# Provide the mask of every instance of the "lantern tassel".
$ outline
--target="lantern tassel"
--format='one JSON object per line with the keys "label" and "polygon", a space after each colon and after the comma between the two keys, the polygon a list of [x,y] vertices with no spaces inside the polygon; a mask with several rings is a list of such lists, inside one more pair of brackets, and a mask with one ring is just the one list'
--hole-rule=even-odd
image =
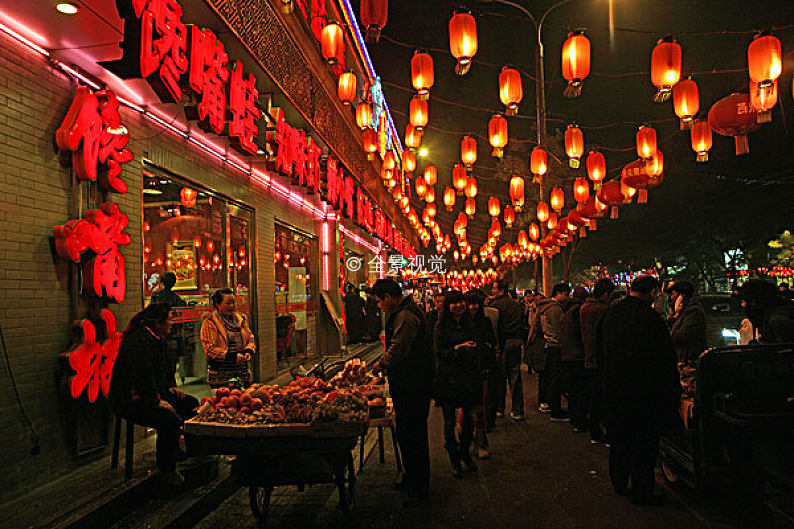
{"label": "lantern tassel", "polygon": [[580,166],[580,159],[576,158],[569,158],[569,167],[573,169],[578,169]]}
{"label": "lantern tassel", "polygon": [[638,193],[638,204],[647,204],[647,195],[648,197],[647,189],[640,189]]}
{"label": "lantern tassel", "polygon": [[581,80],[575,80],[570,81],[564,90],[563,95],[567,98],[571,99],[580,97],[582,89],[582,84]]}
{"label": "lantern tassel", "polygon": [[671,92],[672,92],[670,88],[663,87],[656,92],[652,98],[653,102],[660,103],[665,102],[669,100],[671,96]]}
{"label": "lantern tassel", "polygon": [[708,151],[704,151],[702,152],[698,152],[696,158],[696,162],[700,162],[700,163],[709,161],[708,160]]}
{"label": "lantern tassel", "polygon": [[455,72],[458,76],[462,76],[466,75],[469,71],[471,66],[471,60],[460,59],[457,63],[455,67]]}
{"label": "lantern tassel", "polygon": [[503,149],[501,148],[494,148],[492,152],[492,156],[499,158],[502,158],[503,154]]}
{"label": "lantern tassel", "polygon": [[763,111],[757,112],[756,122],[759,124],[769,123],[772,121],[772,117],[771,110],[765,110],[767,111]]}
{"label": "lantern tassel", "polygon": [[365,41],[368,43],[378,43],[380,38],[381,30],[378,26],[371,26],[367,28],[365,35]]}
{"label": "lantern tassel", "polygon": [[617,206],[612,206],[611,209],[611,213],[610,217],[611,219],[615,219],[619,218],[619,207]]}
{"label": "lantern tassel", "polygon": [[737,156],[744,155],[749,153],[749,144],[748,139],[746,135],[738,135],[734,137],[735,143],[735,153]]}

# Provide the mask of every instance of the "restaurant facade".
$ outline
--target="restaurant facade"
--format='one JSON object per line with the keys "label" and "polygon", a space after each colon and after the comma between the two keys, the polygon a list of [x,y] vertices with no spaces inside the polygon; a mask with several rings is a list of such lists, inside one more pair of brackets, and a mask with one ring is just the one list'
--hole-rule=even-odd
{"label": "restaurant facade", "polygon": [[[346,279],[360,287],[382,276],[390,252],[412,257],[419,244],[404,214],[382,183],[381,157],[401,148],[366,51],[349,2],[258,0],[120,0],[83,2],[73,16],[22,4],[0,10],[0,173],[2,177],[0,248],[2,329],[7,355],[0,427],[7,444],[0,471],[3,501],[109,453],[111,414],[105,395],[121,333],[129,320],[161,290],[164,273],[177,276],[173,291],[184,302],[174,309],[175,329],[168,343],[178,354],[177,382],[188,385],[205,377],[206,364],[198,333],[203,316],[212,308],[208,297],[219,288],[231,288],[258,341],[252,365],[255,380],[269,380],[308,357],[339,354],[344,341],[340,291]],[[352,105],[344,105],[337,94],[337,79],[344,70],[356,73],[359,99],[373,100],[380,146],[372,161],[368,159]],[[332,21],[341,21],[343,48],[330,62],[323,50],[322,31]],[[351,257],[363,261],[359,270],[349,264]],[[411,187],[400,174],[401,186]]]}

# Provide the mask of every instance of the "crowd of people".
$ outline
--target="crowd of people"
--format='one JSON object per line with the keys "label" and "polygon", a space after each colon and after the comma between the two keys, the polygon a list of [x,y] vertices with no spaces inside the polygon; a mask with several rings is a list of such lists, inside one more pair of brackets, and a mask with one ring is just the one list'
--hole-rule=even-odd
{"label": "crowd of people", "polygon": [[[681,428],[679,367],[696,364],[698,357],[708,348],[705,311],[696,298],[693,283],[676,280],[665,287],[653,276],[640,276],[624,292],[605,277],[588,289],[561,283],[553,287],[549,298],[530,290],[520,302],[504,280],[495,281],[490,292],[447,290],[434,293],[432,308],[426,312],[390,278],[377,281],[372,290],[386,316],[385,353],[376,368],[386,371],[394,403],[398,442],[405,461],[405,474],[399,485],[407,494],[407,506],[423,505],[428,499],[430,474],[427,423],[432,400],[442,409],[444,440],[452,475],[457,478],[478,470],[474,458],[490,458],[487,436],[507,410],[512,421],[525,419],[522,362],[537,376],[539,410],[555,422],[570,422],[574,433],[589,434],[589,443],[606,445],[609,450],[609,474],[614,491],[639,505],[659,505],[665,498],[653,489],[660,436]],[[794,306],[771,283],[749,279],[737,293],[754,332],[753,340],[771,343],[794,342]]]}

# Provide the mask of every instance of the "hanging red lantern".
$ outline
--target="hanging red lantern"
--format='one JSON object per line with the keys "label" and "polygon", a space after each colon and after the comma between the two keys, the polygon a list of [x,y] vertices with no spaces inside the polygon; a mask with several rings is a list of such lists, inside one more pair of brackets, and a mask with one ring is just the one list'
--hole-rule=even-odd
{"label": "hanging red lantern", "polygon": [[195,207],[197,199],[197,191],[188,187],[183,187],[180,192],[180,202],[183,206],[187,208],[191,208]]}
{"label": "hanging red lantern", "polygon": [[435,190],[434,186],[432,186],[428,185],[427,191],[425,194],[424,200],[428,203],[434,203],[435,201]]}
{"label": "hanging red lantern", "polygon": [[708,120],[694,120],[691,131],[691,145],[693,150],[697,153],[696,160],[698,162],[704,162],[708,161],[708,152],[712,146],[712,130]]}
{"label": "hanging red lantern", "polygon": [[193,242],[194,247],[197,248],[201,247],[201,242],[202,244],[201,237],[199,236],[195,236]]}
{"label": "hanging red lantern", "polygon": [[395,187],[392,191],[392,197],[395,202],[399,202],[402,198],[403,196],[402,191],[399,187]]}
{"label": "hanging red lantern", "polygon": [[422,131],[427,124],[429,119],[428,105],[426,100],[423,99],[418,96],[413,96],[409,106],[410,124],[414,126],[417,131]]}
{"label": "hanging red lantern", "polygon": [[626,198],[621,191],[621,184],[619,178],[615,178],[602,184],[601,188],[597,194],[597,199],[603,204],[611,207],[611,219],[617,219],[619,214],[618,209],[620,205],[624,204]]}
{"label": "hanging red lantern", "polygon": [[553,212],[549,214],[549,217],[547,221],[547,228],[550,230],[556,230],[558,226],[558,214]]}
{"label": "hanging red lantern", "polygon": [[435,166],[429,164],[425,167],[424,174],[425,181],[426,181],[428,186],[430,187],[434,186],[437,182],[437,170]]}
{"label": "hanging red lantern", "polygon": [[[645,161],[645,170],[648,175],[652,185],[650,187],[660,184],[663,176],[664,165],[663,162],[663,155],[662,151],[657,149],[656,153],[650,159]],[[655,182],[654,180],[659,180]]]}
{"label": "hanging red lantern", "polygon": [[537,204],[536,213],[537,218],[541,223],[547,221],[549,217],[550,213],[549,205],[545,202],[542,201]]}
{"label": "hanging red lantern", "polygon": [[516,211],[520,211],[523,206],[525,198],[524,197],[524,180],[521,176],[513,175],[510,181],[509,190],[509,194],[513,205]]}
{"label": "hanging red lantern", "polygon": [[472,137],[467,135],[462,138],[461,145],[461,149],[460,154],[462,162],[469,170],[477,160],[477,145],[476,140]]}
{"label": "hanging red lantern", "polygon": [[630,186],[621,178],[620,184],[620,188],[621,192],[625,198],[624,204],[629,204],[632,202],[633,198],[637,192],[637,189]]}
{"label": "hanging red lantern", "polygon": [[425,211],[428,217],[433,218],[435,217],[437,212],[435,203],[430,203],[425,207]]}
{"label": "hanging red lantern", "polygon": [[410,123],[406,124],[405,142],[407,147],[414,150],[418,149],[421,143],[421,138],[422,134],[420,130],[418,130]]}
{"label": "hanging red lantern", "polygon": [[[639,190],[638,199],[638,203],[643,204],[647,203],[647,190],[657,186],[662,182],[663,164],[662,152],[657,150],[653,157],[648,160],[639,159],[629,163],[621,169],[621,182],[624,187],[623,194],[632,197],[635,191]],[[628,187],[633,191],[626,191]]]}
{"label": "hanging red lantern", "polygon": [[349,71],[345,71],[338,77],[338,96],[344,105],[350,105],[355,100],[357,92],[357,79],[355,74]]}
{"label": "hanging red lantern", "polygon": [[503,154],[503,150],[508,141],[508,126],[507,121],[503,116],[496,114],[490,118],[488,127],[489,133],[489,141],[491,146],[493,147],[492,156],[501,158]]}
{"label": "hanging red lantern", "polygon": [[531,223],[528,229],[528,232],[531,239],[537,241],[540,235],[540,230],[539,226],[535,223]]}
{"label": "hanging red lantern", "polygon": [[777,79],[782,72],[782,57],[781,44],[779,39],[771,35],[758,33],[748,47],[748,67],[750,79],[763,87],[767,86]]}
{"label": "hanging red lantern", "polygon": [[574,181],[573,188],[573,192],[576,202],[581,203],[587,201],[589,197],[589,184],[587,179],[582,178],[578,178]]}
{"label": "hanging red lantern", "polygon": [[384,155],[383,159],[382,166],[385,171],[390,174],[395,170],[397,165],[396,160],[396,156],[392,150],[388,150]]}
{"label": "hanging red lantern", "polygon": [[580,167],[580,159],[583,153],[584,147],[584,140],[582,131],[576,124],[570,124],[566,129],[564,136],[566,154],[569,158],[569,167],[576,169]]}
{"label": "hanging red lantern", "polygon": [[680,125],[681,131],[690,128],[693,118],[699,111],[699,93],[697,85],[690,77],[677,83],[673,88],[673,100],[675,113],[681,120]]}
{"label": "hanging red lantern", "polygon": [[682,65],[682,51],[680,46],[673,38],[668,36],[663,38],[658,41],[652,52],[651,63],[651,83],[659,89],[652,99],[656,102],[662,102],[669,99],[672,88],[680,80]]}
{"label": "hanging red lantern", "polygon": [[493,220],[491,226],[490,231],[492,234],[494,238],[498,239],[502,232],[501,223],[497,220]]}
{"label": "hanging red lantern", "polygon": [[464,195],[471,199],[476,197],[478,193],[478,188],[476,179],[473,177],[468,177],[466,183],[464,190]]}
{"label": "hanging red lantern", "polygon": [[657,142],[656,131],[652,127],[643,125],[639,129],[636,135],[636,149],[639,157],[645,159],[651,158],[657,149]]}
{"label": "hanging red lantern", "polygon": [[455,203],[455,190],[451,187],[447,187],[444,192],[443,197],[443,201],[447,211],[452,211]]}
{"label": "hanging red lantern", "polygon": [[606,177],[606,164],[604,155],[602,153],[594,151],[590,151],[586,160],[586,164],[588,177],[595,184],[599,184]]}
{"label": "hanging red lantern", "polygon": [[757,112],[757,123],[768,123],[772,121],[771,110],[777,103],[778,98],[777,91],[777,81],[773,80],[771,83],[763,85],[750,80],[750,101],[752,106]]}
{"label": "hanging red lantern", "polygon": [[457,75],[465,75],[470,69],[472,57],[477,53],[478,47],[476,22],[473,16],[467,11],[456,11],[449,23],[449,31],[450,51],[457,61],[455,71]]}
{"label": "hanging red lantern", "polygon": [[402,152],[402,166],[404,171],[408,173],[413,173],[416,168],[416,158],[415,153],[407,149]]}
{"label": "hanging red lantern", "polygon": [[534,147],[531,153],[530,164],[530,171],[539,178],[541,178],[548,172],[548,156],[546,151],[539,147]]}
{"label": "hanging red lantern", "polygon": [[434,84],[434,69],[432,57],[427,53],[421,50],[417,50],[414,54],[411,61],[412,85],[422,99],[428,99],[430,89]]}
{"label": "hanging red lantern", "polygon": [[563,77],[569,82],[563,94],[569,98],[575,98],[580,96],[583,80],[589,75],[590,69],[591,52],[589,39],[580,31],[569,33],[567,38],[563,45],[561,58],[562,60],[562,69]]}
{"label": "hanging red lantern", "polygon": [[564,208],[565,199],[564,198],[564,191],[560,188],[552,188],[550,195],[550,204],[552,209],[559,212]]}
{"label": "hanging red lantern", "polygon": [[721,135],[734,137],[736,156],[749,153],[749,144],[747,138],[747,134],[756,130],[761,126],[757,122],[757,113],[750,103],[750,94],[734,93],[714,103],[708,114],[708,121],[713,131]]}
{"label": "hanging red lantern", "polygon": [[375,154],[378,150],[379,140],[377,132],[373,128],[368,128],[363,131],[363,137],[364,149],[367,154],[367,160],[374,160]]}
{"label": "hanging red lantern", "polygon": [[362,130],[373,126],[373,113],[372,106],[369,102],[365,101],[361,101],[356,108],[356,123]]}
{"label": "hanging red lantern", "polygon": [[504,221],[507,228],[511,228],[515,220],[515,211],[512,206],[508,205],[504,209]]}
{"label": "hanging red lantern", "polygon": [[467,173],[465,167],[460,164],[456,164],[453,168],[452,175],[452,180],[454,188],[458,191],[458,194],[462,195],[467,183],[468,179]]}
{"label": "hanging red lantern", "polygon": [[336,64],[344,59],[345,50],[344,35],[341,27],[336,21],[331,21],[322,28],[321,39],[321,48],[322,54],[328,64],[332,65]]}
{"label": "hanging red lantern", "polygon": [[529,242],[529,240],[526,232],[522,230],[518,232],[517,239],[518,244],[522,249],[526,250],[528,246]]}
{"label": "hanging red lantern", "polygon": [[474,198],[467,198],[465,205],[465,213],[469,218],[473,218],[476,212],[476,202]]}
{"label": "hanging red lantern", "polygon": [[494,219],[498,218],[501,210],[499,199],[493,196],[488,199],[488,209],[490,216]]}
{"label": "hanging red lantern", "polygon": [[518,112],[518,106],[523,97],[523,89],[521,77],[519,72],[516,68],[509,66],[504,66],[499,76],[499,93],[501,102],[505,105],[505,115],[516,115]]}
{"label": "hanging red lantern", "polygon": [[366,42],[371,42],[378,43],[382,28],[386,25],[388,18],[388,0],[361,0],[361,23],[366,29],[365,38]]}

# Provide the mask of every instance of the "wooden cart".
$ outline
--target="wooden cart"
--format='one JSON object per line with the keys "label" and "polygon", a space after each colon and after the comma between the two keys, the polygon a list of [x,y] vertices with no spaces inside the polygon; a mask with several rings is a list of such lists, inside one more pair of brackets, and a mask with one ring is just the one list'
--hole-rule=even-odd
{"label": "wooden cart", "polygon": [[253,514],[263,525],[266,521],[273,489],[278,486],[297,486],[301,492],[306,485],[330,483],[337,484],[340,506],[344,512],[349,512],[353,506],[355,477],[352,451],[361,435],[366,432],[366,423],[285,424],[240,426],[201,422],[193,418],[185,423],[185,436],[188,452],[191,456],[220,454],[238,456],[232,465],[232,471],[242,485],[249,487],[250,506]]}

